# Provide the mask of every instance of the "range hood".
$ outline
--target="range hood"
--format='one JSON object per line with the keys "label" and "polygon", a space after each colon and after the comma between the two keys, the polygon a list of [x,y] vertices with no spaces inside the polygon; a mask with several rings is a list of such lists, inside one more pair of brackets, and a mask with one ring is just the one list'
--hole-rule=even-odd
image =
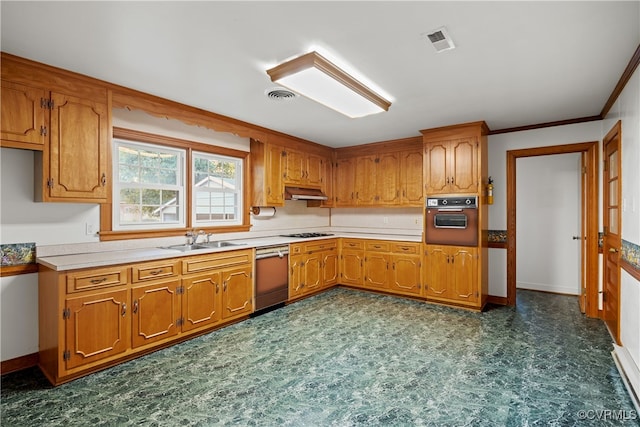
{"label": "range hood", "polygon": [[285,187],[285,200],[328,200],[328,198],[321,190],[317,189],[304,188],[296,187]]}

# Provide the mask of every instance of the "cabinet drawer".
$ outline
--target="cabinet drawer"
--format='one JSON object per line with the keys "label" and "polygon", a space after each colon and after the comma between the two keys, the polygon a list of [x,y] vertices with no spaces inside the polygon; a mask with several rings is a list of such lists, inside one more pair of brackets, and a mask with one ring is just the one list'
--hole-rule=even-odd
{"label": "cabinet drawer", "polygon": [[114,286],[125,285],[128,283],[127,267],[108,267],[110,268],[95,269],[73,272],[67,274],[67,293],[79,292],[87,290]]}
{"label": "cabinet drawer", "polygon": [[419,243],[392,243],[391,248],[392,246],[392,252],[397,253],[413,254],[417,254],[419,253],[420,245]]}
{"label": "cabinet drawer", "polygon": [[151,280],[176,276],[180,274],[179,267],[180,261],[171,259],[169,260],[164,260],[136,265],[132,267],[132,283],[141,282]]}
{"label": "cabinet drawer", "polygon": [[366,242],[365,247],[366,251],[383,252],[389,252],[391,246],[390,242],[372,241],[374,242]]}
{"label": "cabinet drawer", "polygon": [[323,240],[321,241],[316,241],[312,243],[305,244],[304,252],[314,252],[318,251],[331,250],[336,248],[337,244],[335,240]]}
{"label": "cabinet drawer", "polygon": [[243,250],[241,251],[234,251],[222,252],[187,258],[182,260],[182,266],[183,274],[189,274],[213,269],[224,268],[231,266],[235,266],[252,262],[252,250]]}
{"label": "cabinet drawer", "polygon": [[364,247],[364,243],[362,240],[344,239],[343,238],[342,244],[342,248],[355,249],[363,249]]}

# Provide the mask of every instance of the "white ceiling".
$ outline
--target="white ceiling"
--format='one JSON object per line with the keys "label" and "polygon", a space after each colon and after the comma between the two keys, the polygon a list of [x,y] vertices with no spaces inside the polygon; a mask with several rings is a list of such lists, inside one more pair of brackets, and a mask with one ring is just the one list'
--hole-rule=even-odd
{"label": "white ceiling", "polygon": [[[386,1],[186,2],[1,2],[1,47],[3,51],[129,87],[333,147],[338,147],[420,135],[418,130],[484,119],[492,130],[598,115],[640,43],[640,2],[591,1],[579,2],[464,2]],[[264,91],[275,86],[264,71],[277,62],[308,51],[315,45],[372,80],[394,101],[388,112],[353,120],[300,96],[288,102],[267,99]],[[445,25],[458,48],[438,54],[422,35]]]}

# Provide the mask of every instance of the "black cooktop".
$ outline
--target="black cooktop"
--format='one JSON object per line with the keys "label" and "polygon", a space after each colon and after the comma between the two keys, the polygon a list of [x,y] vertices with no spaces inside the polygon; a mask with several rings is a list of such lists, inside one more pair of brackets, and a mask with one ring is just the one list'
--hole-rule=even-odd
{"label": "black cooktop", "polygon": [[327,233],[323,233],[312,232],[308,233],[299,233],[280,235],[283,237],[287,237],[306,238],[311,238],[328,236],[332,236],[334,234]]}

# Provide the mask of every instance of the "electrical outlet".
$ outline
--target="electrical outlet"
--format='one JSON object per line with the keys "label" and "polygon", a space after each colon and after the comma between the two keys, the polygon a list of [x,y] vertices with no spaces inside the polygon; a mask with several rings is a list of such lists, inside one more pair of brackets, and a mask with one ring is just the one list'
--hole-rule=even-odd
{"label": "electrical outlet", "polygon": [[383,218],[383,222],[384,224],[388,224],[389,220],[387,216],[386,216],[384,217]]}
{"label": "electrical outlet", "polygon": [[94,224],[90,223],[86,223],[85,225],[86,231],[86,235],[95,235],[95,228]]}

